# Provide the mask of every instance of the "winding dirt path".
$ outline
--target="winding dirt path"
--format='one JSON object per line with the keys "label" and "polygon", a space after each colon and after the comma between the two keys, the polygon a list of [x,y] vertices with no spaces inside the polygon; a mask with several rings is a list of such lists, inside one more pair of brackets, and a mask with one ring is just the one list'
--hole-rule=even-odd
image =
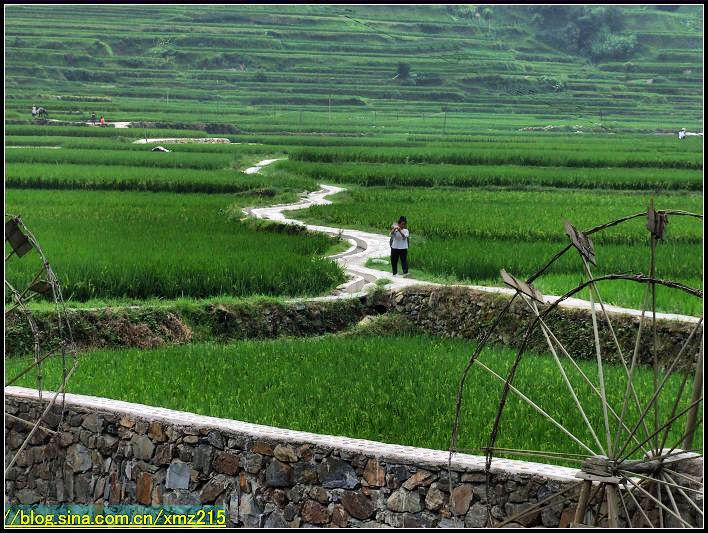
{"label": "winding dirt path", "polygon": [[141,138],[134,141],[133,144],[163,143],[170,144],[231,144],[229,139],[225,138],[212,137],[192,138],[176,138]]}
{"label": "winding dirt path", "polygon": [[[386,257],[390,256],[389,236],[356,230],[308,224],[298,220],[286,217],[286,212],[305,208],[315,205],[326,205],[332,202],[325,197],[344,191],[342,187],[320,184],[320,190],[305,194],[299,202],[259,208],[245,208],[243,212],[256,218],[271,220],[276,222],[303,226],[309,230],[320,232],[335,236],[339,235],[350,242],[351,246],[348,250],[330,257],[343,267],[352,279],[338,287],[333,295],[320,299],[329,299],[363,295],[377,280],[384,279],[390,282],[386,287],[394,290],[410,286],[421,285],[441,286],[441,284],[395,276],[390,272],[368,268],[364,265],[370,259]],[[511,288],[470,285],[450,285],[466,287],[485,292],[512,295],[516,292]],[[559,306],[577,309],[590,309],[590,301],[573,298],[568,298]],[[657,318],[695,323],[699,320],[697,317],[664,313],[656,313]],[[641,310],[623,308],[606,304],[607,312],[641,316]],[[551,295],[543,295],[546,303],[553,303],[559,297]]]}
{"label": "winding dirt path", "polygon": [[282,158],[277,158],[275,159],[269,159],[263,160],[258,163],[254,166],[248,168],[243,171],[246,174],[254,174],[260,171],[263,167],[271,164],[275,162],[284,159]]}

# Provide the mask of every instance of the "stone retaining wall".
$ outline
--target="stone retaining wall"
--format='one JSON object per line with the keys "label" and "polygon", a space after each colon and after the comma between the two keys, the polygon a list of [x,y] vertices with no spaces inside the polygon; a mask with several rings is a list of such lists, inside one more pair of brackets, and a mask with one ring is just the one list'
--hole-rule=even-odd
{"label": "stone retaining wall", "polygon": [[[164,345],[210,340],[225,341],[237,339],[272,338],[283,336],[309,336],[346,331],[365,317],[389,313],[401,314],[409,319],[408,329],[438,336],[453,336],[480,340],[509,299],[509,295],[486,292],[460,286],[441,287],[419,286],[392,292],[382,290],[368,295],[353,298],[315,299],[287,302],[263,301],[172,307],[109,308],[94,310],[70,310],[70,318],[74,337],[80,349],[132,347],[149,348]],[[559,307],[545,321],[574,357],[595,359],[591,313],[587,310]],[[517,348],[533,316],[523,301],[516,301],[490,341]],[[668,357],[677,353],[696,323],[674,320],[658,320],[657,334],[658,352]],[[25,318],[15,313],[6,319],[5,355],[19,355],[31,352],[32,336]],[[613,314],[613,325],[627,360],[631,359],[639,319],[635,316]],[[598,319],[604,360],[618,360],[614,341],[601,315]],[[548,353],[547,342],[538,328],[528,348],[543,353]],[[52,315],[48,311],[34,314],[41,332],[50,331]],[[687,369],[694,365],[697,349],[687,351],[678,368]],[[640,362],[651,362],[647,333],[640,351]],[[57,341],[56,337],[44,337],[42,347]],[[698,348],[699,333],[694,340]]]}
{"label": "stone retaining wall", "polygon": [[[154,505],[224,505],[231,525],[270,527],[336,526],[343,527],[381,526],[476,527],[485,525],[487,514],[484,457],[456,455],[452,463],[452,478],[448,479],[447,452],[298,432],[105,399],[67,394],[65,417],[50,412],[45,425],[56,433],[37,432],[6,477],[6,495],[11,503],[116,503]],[[491,490],[492,514],[498,519],[506,518],[574,482],[574,469],[500,459],[494,461]],[[26,420],[35,420],[52,394],[45,392],[44,402],[38,401],[36,391],[9,386],[5,393],[6,412]],[[573,512],[571,503],[528,514],[520,522],[527,526],[568,524]],[[30,429],[26,424],[6,417],[6,458],[14,455]]]}
{"label": "stone retaining wall", "polygon": [[[460,286],[442,287],[429,287],[421,286],[404,289],[392,295],[390,311],[405,315],[421,330],[433,335],[460,337],[478,340],[482,338],[509,300],[510,296],[480,291]],[[558,306],[544,321],[574,358],[596,359],[591,311]],[[523,300],[517,299],[494,333],[491,342],[518,348],[530,324],[535,317]],[[674,320],[657,320],[657,352],[666,360],[671,360],[678,352],[694,328],[696,323]],[[613,313],[611,321],[626,361],[631,361],[640,317]],[[619,362],[618,353],[609,327],[598,309],[598,324],[603,360]],[[639,361],[648,364],[653,360],[650,350],[650,312],[644,320],[643,341],[640,348]],[[692,340],[691,349],[685,351],[678,369],[689,369],[694,367],[701,336],[699,331]],[[541,330],[537,326],[528,349],[542,353],[548,353],[548,344]],[[544,307],[538,306],[541,313]]]}
{"label": "stone retaining wall", "polygon": [[[353,298],[328,301],[277,302],[271,301],[245,301],[241,303],[208,304],[178,307],[152,307],[148,306],[92,309],[70,309],[68,313],[74,340],[80,350],[129,347],[148,348],[208,340],[225,341],[238,339],[271,338],[282,336],[309,336],[337,332],[351,327],[368,314],[386,310],[386,306],[377,305],[377,298]],[[19,312],[6,316],[5,354],[11,356],[31,353],[33,342],[32,333],[25,318]],[[41,346],[48,348],[58,343],[52,312],[33,312],[42,337]]]}

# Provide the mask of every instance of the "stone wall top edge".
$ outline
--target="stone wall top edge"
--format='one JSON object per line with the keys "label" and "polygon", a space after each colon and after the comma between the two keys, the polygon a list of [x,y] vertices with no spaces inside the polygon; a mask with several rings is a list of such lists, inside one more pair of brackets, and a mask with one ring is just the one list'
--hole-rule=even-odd
{"label": "stone wall top edge", "polygon": [[[307,444],[375,457],[381,460],[413,464],[423,464],[444,469],[448,466],[449,451],[427,449],[339,436],[324,435],[207,416],[193,413],[91,396],[66,393],[64,404],[68,407],[82,408],[91,411],[125,415],[151,421],[159,421],[181,426],[198,426],[257,439],[280,441],[295,444]],[[547,479],[564,482],[576,481],[577,469],[531,462],[505,459],[495,459],[492,464],[492,472],[533,476],[541,476]],[[455,453],[450,466],[455,470],[484,471],[486,457]],[[37,389],[11,386],[5,389],[6,399],[39,401]],[[43,401],[51,400],[55,393],[43,390]]]}
{"label": "stone wall top edge", "polygon": [[[449,284],[442,286],[421,284],[397,289],[391,292],[424,292],[428,293],[438,290],[453,290],[462,291],[484,295],[494,295],[506,297],[514,296],[515,290],[505,287],[481,286],[458,284]],[[657,312],[655,317],[659,320],[686,323],[697,323],[701,318],[696,316]],[[559,305],[564,310],[590,312],[590,305],[589,301],[573,298],[568,298]],[[625,308],[607,304],[604,306],[610,315],[623,315],[629,318],[637,319],[642,315],[641,310],[637,309]],[[544,298],[547,304],[555,302],[559,296],[545,295]]]}

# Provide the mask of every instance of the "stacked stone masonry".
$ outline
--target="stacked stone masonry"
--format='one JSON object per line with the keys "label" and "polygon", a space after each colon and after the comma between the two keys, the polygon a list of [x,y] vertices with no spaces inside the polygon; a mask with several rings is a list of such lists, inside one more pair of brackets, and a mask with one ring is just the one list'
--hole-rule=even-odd
{"label": "stacked stone masonry", "polygon": [[[57,433],[37,432],[6,476],[6,495],[11,503],[124,503],[148,505],[216,505],[225,507],[229,525],[259,527],[443,527],[484,526],[487,514],[487,492],[483,457],[455,454],[449,478],[446,452],[284,430],[98,398],[67,394],[63,421],[59,410],[48,414],[43,425]],[[490,497],[493,516],[502,519],[573,482],[574,469],[499,459],[494,465]],[[52,394],[45,393],[43,402],[38,401],[36,390],[9,387],[5,402],[6,412],[26,420],[36,420]],[[572,506],[526,515],[522,525],[556,526],[571,519]],[[12,457],[32,427],[8,417],[6,421],[6,456]]]}
{"label": "stacked stone masonry", "polygon": [[[436,336],[457,337],[479,340],[487,333],[497,316],[510,300],[508,295],[481,292],[462,286],[440,287],[421,287],[407,288],[390,295],[390,311],[404,315],[420,330]],[[544,321],[574,358],[593,360],[596,356],[594,341],[592,314],[589,310],[557,307]],[[499,323],[489,341],[519,349],[528,328],[536,318],[523,301],[518,299],[510,307],[504,320]],[[658,353],[668,361],[676,354],[694,329],[699,319],[691,316],[691,320],[657,320],[656,334]],[[640,317],[628,314],[611,313],[612,327],[626,359],[630,358],[634,348]],[[612,333],[598,307],[598,327],[603,360],[619,363],[619,358]],[[701,336],[702,324],[693,338],[693,350],[689,349],[675,368],[683,370],[694,368]],[[540,327],[536,327],[530,339],[528,350],[540,353],[549,353],[547,342]],[[651,335],[644,334],[638,355],[640,362],[648,364],[652,361],[650,345]],[[648,329],[651,313],[647,313],[643,327]],[[548,306],[538,306],[541,313]]]}
{"label": "stacked stone masonry", "polygon": [[[286,303],[207,304],[203,309],[126,308],[71,311],[70,317],[74,339],[80,350],[110,347],[132,347],[147,348],[208,340],[228,341],[235,339],[273,338],[281,336],[311,336],[348,330],[362,320],[379,315],[403,315],[411,329],[437,336],[459,337],[475,340],[481,339],[509,300],[509,295],[484,292],[461,286],[442,287],[416,286],[393,292],[381,291],[357,298],[341,299],[315,299]],[[592,318],[588,310],[559,307],[546,319],[546,323],[575,358],[595,359]],[[497,327],[491,342],[518,348],[534,316],[523,302],[517,301],[511,306],[505,319]],[[695,320],[658,320],[657,325],[658,351],[669,358],[684,342],[695,326]],[[12,356],[31,353],[34,339],[25,319],[17,314],[6,323],[5,353]],[[632,353],[639,319],[635,316],[612,314],[614,331],[626,354]],[[51,313],[38,313],[35,317],[42,336],[41,343],[49,349],[59,340],[51,329]],[[599,328],[603,357],[614,359],[617,353],[612,335],[604,320],[599,320]],[[537,328],[530,341],[529,349],[541,353],[549,353],[542,331]],[[687,350],[686,355],[676,367],[682,370],[691,369],[695,364],[696,350]],[[651,362],[648,334],[639,352],[640,362]]]}
{"label": "stacked stone masonry", "polygon": [[[216,505],[225,508],[229,526],[272,527],[485,527],[489,509],[496,520],[507,519],[573,484],[579,488],[576,469],[495,458],[487,486],[483,457],[455,454],[448,469],[448,452],[294,431],[100,398],[67,394],[63,414],[58,407],[45,416],[42,429],[35,433],[6,476],[6,498],[11,503],[95,503],[157,505]],[[30,421],[36,421],[54,394],[45,392],[41,402],[35,390],[8,386],[5,397],[5,409],[11,416]],[[538,508],[519,519],[517,526],[567,527],[574,515],[578,492],[574,488],[569,502]],[[5,457],[14,457],[32,426],[8,416],[5,421]],[[679,470],[702,480],[702,458],[686,462]],[[692,524],[702,525],[702,519],[684,502],[679,505]],[[671,517],[667,517],[666,526],[681,526]],[[640,514],[634,509],[635,527]],[[696,504],[702,506],[702,494]]]}

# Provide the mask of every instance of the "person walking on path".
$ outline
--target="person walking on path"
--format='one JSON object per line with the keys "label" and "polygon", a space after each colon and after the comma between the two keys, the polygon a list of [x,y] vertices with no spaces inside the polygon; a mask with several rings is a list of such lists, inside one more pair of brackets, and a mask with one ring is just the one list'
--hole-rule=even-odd
{"label": "person walking on path", "polygon": [[91,122],[95,127],[97,119],[96,118],[96,113],[92,111],[90,119]]}
{"label": "person walking on path", "polygon": [[409,244],[409,231],[406,227],[407,221],[405,216],[400,216],[398,223],[393,225],[390,234],[391,258],[392,272],[394,276],[398,273],[398,262],[400,257],[404,277],[408,275],[408,264],[407,255]]}

